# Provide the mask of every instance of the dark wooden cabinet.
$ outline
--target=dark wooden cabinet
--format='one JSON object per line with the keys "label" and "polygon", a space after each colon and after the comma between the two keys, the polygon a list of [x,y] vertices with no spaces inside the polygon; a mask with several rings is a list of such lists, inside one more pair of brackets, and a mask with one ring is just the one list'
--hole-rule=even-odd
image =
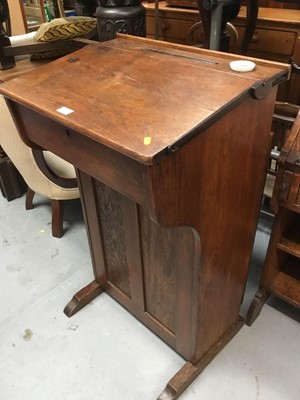
{"label": "dark wooden cabinet", "polygon": [[176,399],[244,324],[239,312],[243,298],[269,157],[271,123],[278,83],[287,78],[289,67],[266,61],[258,61],[254,71],[242,74],[231,71],[229,63],[237,58],[233,55],[126,36],[102,43],[95,42],[80,50],[0,86],[0,92],[6,96],[23,138],[31,147],[40,146],[66,159],[77,167],[94,271],[95,280],[74,296],[65,311],[69,317],[102,292],[106,291],[149,328],[186,359],[185,365],[169,382],[160,399]]}
{"label": "dark wooden cabinet", "polygon": [[[182,44],[199,44],[203,43],[203,31],[201,27],[193,29],[194,25],[200,21],[200,15],[198,10],[194,8],[183,8],[170,6],[165,1],[159,2],[159,9],[158,30],[159,34],[158,39]],[[151,38],[155,38],[155,3],[142,3],[146,9],[146,21],[147,37]],[[189,36],[189,31],[192,27],[192,34]]]}

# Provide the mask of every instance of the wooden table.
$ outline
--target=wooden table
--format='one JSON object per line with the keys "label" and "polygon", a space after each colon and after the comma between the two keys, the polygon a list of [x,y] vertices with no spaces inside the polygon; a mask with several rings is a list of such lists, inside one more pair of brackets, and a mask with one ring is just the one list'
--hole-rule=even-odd
{"label": "wooden table", "polygon": [[236,56],[122,35],[113,41],[93,44],[1,86],[0,92],[6,96],[23,138],[31,146],[41,146],[74,164],[78,170],[83,206],[95,276],[95,280],[75,295],[64,311],[71,316],[104,290],[108,293],[188,361],[169,382],[159,399],[176,399],[244,324],[239,312],[245,288],[269,156],[271,122],[278,83],[288,77],[289,66],[259,60],[254,71],[242,74],[230,71],[229,64]]}

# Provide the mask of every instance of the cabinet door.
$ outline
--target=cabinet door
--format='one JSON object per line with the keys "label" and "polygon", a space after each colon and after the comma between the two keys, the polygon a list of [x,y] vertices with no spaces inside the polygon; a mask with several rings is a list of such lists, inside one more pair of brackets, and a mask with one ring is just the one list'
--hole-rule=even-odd
{"label": "cabinet door", "polygon": [[[292,56],[297,38],[297,30],[292,31],[280,29],[275,29],[271,27],[260,27],[258,26],[254,33],[254,34],[249,46],[248,55],[261,58],[284,62],[288,62],[289,57]],[[240,47],[241,43],[245,30],[244,26],[239,26],[235,25],[238,32],[238,46]]]}

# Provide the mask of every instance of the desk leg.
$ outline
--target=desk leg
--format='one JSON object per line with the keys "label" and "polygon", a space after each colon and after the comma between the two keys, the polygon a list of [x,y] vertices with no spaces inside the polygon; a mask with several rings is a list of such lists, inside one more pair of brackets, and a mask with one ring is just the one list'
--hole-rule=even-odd
{"label": "desk leg", "polygon": [[245,324],[250,327],[260,314],[262,308],[268,299],[270,295],[266,290],[258,290],[253,300],[252,301],[247,314]]}
{"label": "desk leg", "polygon": [[101,286],[95,281],[94,281],[79,291],[74,295],[72,299],[67,305],[64,310],[64,313],[69,317],[73,316],[76,313],[89,303],[95,298],[103,292],[103,290]]}
{"label": "desk leg", "polygon": [[176,400],[187,388],[197,377],[213,359],[216,355],[236,334],[240,330],[244,324],[244,319],[240,316],[238,320],[225,335],[222,339],[215,344],[200,360],[195,366],[190,362],[186,362],[182,368],[173,376],[162,393],[160,395],[157,400]]}

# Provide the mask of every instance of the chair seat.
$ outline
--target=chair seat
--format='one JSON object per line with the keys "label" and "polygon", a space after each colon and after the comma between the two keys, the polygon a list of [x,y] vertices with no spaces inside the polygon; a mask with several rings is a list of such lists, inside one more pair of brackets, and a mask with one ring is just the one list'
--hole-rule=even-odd
{"label": "chair seat", "polygon": [[70,179],[76,179],[76,174],[73,165],[64,160],[52,153],[48,151],[44,151],[44,157],[46,162],[53,172],[59,176],[63,178]]}

